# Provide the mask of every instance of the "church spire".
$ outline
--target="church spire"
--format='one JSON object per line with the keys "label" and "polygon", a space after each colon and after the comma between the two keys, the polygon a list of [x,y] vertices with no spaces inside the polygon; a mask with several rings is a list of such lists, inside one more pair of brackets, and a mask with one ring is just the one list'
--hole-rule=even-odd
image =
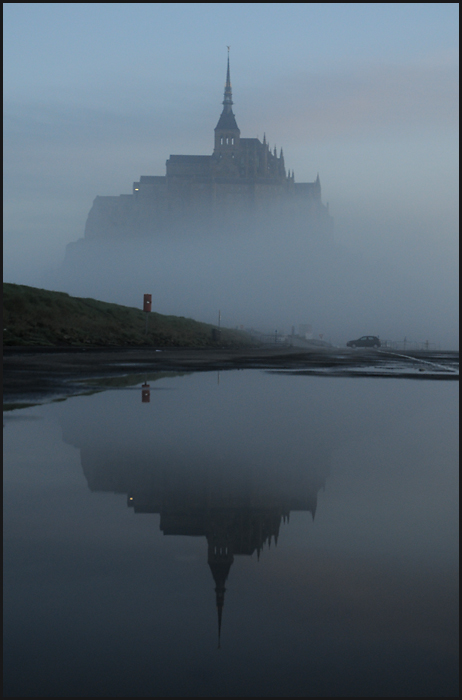
{"label": "church spire", "polygon": [[237,125],[232,108],[233,102],[230,75],[229,46],[228,48],[228,54],[226,80],[224,92],[223,109],[221,115],[215,128],[215,145],[214,154],[219,157],[226,154],[230,155],[239,148],[240,131]]}
{"label": "church spire", "polygon": [[230,46],[228,46],[227,72],[226,79],[223,104],[227,112],[231,111],[231,106],[233,105],[232,96],[232,88],[230,78],[230,63],[229,56]]}

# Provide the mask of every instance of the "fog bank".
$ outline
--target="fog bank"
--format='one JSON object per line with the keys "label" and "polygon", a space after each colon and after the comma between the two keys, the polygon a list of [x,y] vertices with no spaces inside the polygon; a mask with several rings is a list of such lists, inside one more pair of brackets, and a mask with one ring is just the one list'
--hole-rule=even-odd
{"label": "fog bank", "polygon": [[379,335],[383,340],[410,340],[435,342],[446,348],[458,348],[458,265],[446,238],[436,239],[420,226],[405,228],[391,217],[389,221],[375,222],[369,247],[363,244],[372,221],[354,225],[361,242],[352,239],[350,245],[338,241],[337,230],[333,239],[296,235],[279,225],[263,231],[230,230],[223,232],[185,229],[174,236],[158,239],[79,241],[68,246],[63,266],[41,277],[43,286],[83,296],[140,307],[143,293],[153,294],[153,309],[161,313],[185,316],[216,324],[220,309],[222,325],[251,327],[269,332],[288,333],[293,325],[311,324],[316,338],[320,334],[335,344],[343,345],[347,340],[365,334]]}

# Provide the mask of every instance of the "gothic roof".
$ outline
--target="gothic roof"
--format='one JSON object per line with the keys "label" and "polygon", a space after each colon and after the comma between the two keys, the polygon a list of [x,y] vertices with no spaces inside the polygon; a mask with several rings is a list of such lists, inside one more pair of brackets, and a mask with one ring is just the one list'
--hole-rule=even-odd
{"label": "gothic roof", "polygon": [[226,106],[225,106],[217,124],[214,130],[235,130],[239,131],[235,118],[234,114],[233,114],[232,110],[226,111]]}
{"label": "gothic roof", "polygon": [[211,160],[211,156],[207,155],[170,155],[169,160],[177,162],[178,161],[182,162],[186,161],[190,163],[203,163],[209,160]]}

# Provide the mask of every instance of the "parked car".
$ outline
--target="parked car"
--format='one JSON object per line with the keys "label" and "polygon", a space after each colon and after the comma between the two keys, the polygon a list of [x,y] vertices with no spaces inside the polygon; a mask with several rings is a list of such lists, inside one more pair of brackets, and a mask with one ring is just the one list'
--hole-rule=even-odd
{"label": "parked car", "polygon": [[346,343],[346,346],[354,348],[359,347],[370,347],[377,348],[381,347],[381,343],[378,337],[374,336],[363,336],[356,340],[351,340]]}

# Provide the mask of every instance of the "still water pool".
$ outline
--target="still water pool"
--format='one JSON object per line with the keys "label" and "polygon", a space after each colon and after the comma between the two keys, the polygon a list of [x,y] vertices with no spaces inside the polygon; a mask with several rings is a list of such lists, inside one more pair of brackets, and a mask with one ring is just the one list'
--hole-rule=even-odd
{"label": "still water pool", "polygon": [[297,376],[250,371],[148,377],[149,387],[127,386],[4,414],[5,516],[5,695],[12,697],[160,697],[164,696],[457,697],[458,509],[458,387],[455,382]]}

